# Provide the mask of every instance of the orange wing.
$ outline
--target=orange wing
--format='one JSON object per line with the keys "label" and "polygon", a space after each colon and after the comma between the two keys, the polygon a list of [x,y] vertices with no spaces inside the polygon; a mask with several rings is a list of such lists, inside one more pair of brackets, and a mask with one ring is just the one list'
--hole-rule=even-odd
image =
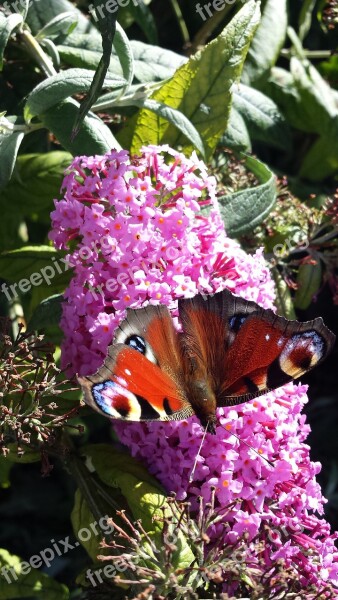
{"label": "orange wing", "polygon": [[179,308],[184,330],[184,341],[186,352],[193,363],[197,364],[197,371],[204,372],[204,377],[209,381],[215,394],[218,406],[239,404],[300,377],[324,359],[331,350],[335,337],[329,329],[325,327],[321,318],[308,322],[291,321],[276,315],[270,310],[263,309],[253,302],[245,301],[226,290],[211,296],[200,296],[179,302]]}
{"label": "orange wing", "polygon": [[116,333],[113,345],[108,350],[108,354],[103,366],[94,375],[87,377],[77,377],[83,390],[86,403],[101,413],[112,418],[135,421],[154,420],[175,420],[183,419],[194,413],[184,391],[184,383],[182,378],[181,353],[176,333],[168,309],[162,306],[149,306],[143,309],[128,311],[127,317],[121,324]]}

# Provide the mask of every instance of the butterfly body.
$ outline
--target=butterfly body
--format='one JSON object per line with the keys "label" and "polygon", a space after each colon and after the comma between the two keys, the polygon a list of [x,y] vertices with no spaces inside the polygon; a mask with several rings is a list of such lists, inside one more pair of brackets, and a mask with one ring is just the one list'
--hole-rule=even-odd
{"label": "butterfly body", "polygon": [[216,420],[217,399],[208,381],[200,379],[190,381],[187,387],[187,396],[190,400],[191,404],[194,408],[194,411],[204,428],[208,426],[208,431],[213,433]]}
{"label": "butterfly body", "polygon": [[191,299],[180,300],[178,304],[182,332],[177,332],[167,307],[160,305],[150,305],[141,309],[127,311],[127,317],[118,328],[103,365],[94,375],[78,378],[84,393],[85,402],[109,418],[136,421],[163,420],[182,420],[195,413],[204,427],[213,434],[215,427],[217,407],[240,404],[298,378],[324,359],[331,349],[334,342],[334,335],[324,325],[321,318],[308,322],[289,321],[276,315],[270,310],[263,309],[253,302],[246,301],[225,290],[210,296],[198,295]]}

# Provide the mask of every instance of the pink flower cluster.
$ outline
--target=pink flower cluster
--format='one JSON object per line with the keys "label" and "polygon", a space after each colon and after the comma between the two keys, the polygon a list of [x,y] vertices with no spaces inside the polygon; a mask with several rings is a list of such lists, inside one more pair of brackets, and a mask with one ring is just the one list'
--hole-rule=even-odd
{"label": "pink flower cluster", "polygon": [[[64,180],[64,199],[55,203],[55,210],[52,214],[53,229],[51,236],[57,248],[69,249],[68,260],[74,267],[74,276],[67,290],[62,322],[65,338],[63,345],[63,363],[73,373],[91,374],[101,364],[116,327],[124,317],[127,306],[140,307],[150,302],[167,304],[175,312],[177,298],[210,293],[226,288],[267,308],[272,308],[274,297],[273,284],[260,251],[249,257],[226,235],[217,205],[214,179],[207,174],[205,165],[193,154],[189,159],[168,147],[143,147],[141,156],[130,158],[127,152],[112,152],[104,156],[79,157],[74,160]],[[267,566],[278,557],[296,566],[303,587],[328,581],[338,586],[338,555],[327,523],[316,515],[322,514],[324,500],[315,478],[321,466],[310,461],[308,447],[303,443],[310,429],[300,411],[307,400],[305,386],[289,384],[262,397],[235,408],[219,409],[216,435],[207,434],[191,485],[189,479],[203,430],[195,417],[183,422],[155,423],[116,423],[115,428],[122,442],[127,445],[134,456],[145,461],[149,469],[169,491],[174,491],[180,499],[188,498],[196,509],[198,495],[209,501],[214,486],[219,507],[224,509],[224,519],[210,534],[212,540],[235,546],[245,533],[247,540],[246,558],[251,563],[258,560],[254,550],[257,539],[264,539],[269,552],[264,558]]]}
{"label": "pink flower cluster", "polygon": [[309,432],[309,427],[300,411],[307,401],[306,386],[289,384],[255,400],[234,408],[218,409],[216,435],[207,434],[198,461],[193,482],[189,484],[189,476],[201,442],[202,430],[198,420],[194,417],[182,422],[138,424],[128,423],[114,425],[119,437],[135,457],[145,462],[150,472],[157,477],[168,491],[174,491],[179,499],[188,499],[197,512],[199,495],[208,503],[214,486],[218,505],[224,512],[224,520],[210,532],[211,543],[233,545],[235,549],[245,534],[247,550],[244,556],[247,563],[262,568],[258,560],[256,546],[257,538],[265,541],[264,569],[277,559],[284,559],[286,565],[296,565],[300,583],[305,591],[310,585],[323,586],[327,582],[338,586],[338,553],[334,544],[337,535],[331,535],[328,523],[322,518],[324,499],[315,478],[321,464],[310,462],[309,447],[303,443]]}
{"label": "pink flower cluster", "polygon": [[[142,149],[142,155],[131,159],[126,151],[112,152],[104,156],[75,158],[63,180],[64,198],[55,202],[50,237],[58,249],[68,250],[67,260],[74,269],[74,275],[66,292],[61,325],[65,334],[62,358],[64,367],[70,364],[69,373],[89,374],[97,369],[102,362],[116,327],[124,317],[127,307],[139,308],[149,302],[167,304],[174,310],[177,298],[192,296],[199,292],[211,293],[227,287],[233,289],[234,279],[251,288],[250,297],[266,305],[272,306],[274,294],[268,271],[260,253],[250,261],[235,242],[227,238],[217,206],[214,178],[207,175],[205,164],[193,154],[190,159],[166,146],[159,147],[151,146]],[[262,284],[257,288],[258,278]]]}

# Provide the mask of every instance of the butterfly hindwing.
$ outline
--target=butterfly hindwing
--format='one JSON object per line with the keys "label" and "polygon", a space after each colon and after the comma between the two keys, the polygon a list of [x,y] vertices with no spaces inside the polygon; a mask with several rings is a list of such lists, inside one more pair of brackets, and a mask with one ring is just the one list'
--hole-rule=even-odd
{"label": "butterfly hindwing", "polygon": [[95,375],[88,377],[78,377],[79,381],[84,391],[86,403],[107,416],[112,418],[136,421],[182,419],[194,413],[186,397],[182,385],[180,350],[175,330],[168,309],[162,306],[150,306],[143,309],[127,311],[127,316],[116,332],[113,344],[109,348],[105,362]]}

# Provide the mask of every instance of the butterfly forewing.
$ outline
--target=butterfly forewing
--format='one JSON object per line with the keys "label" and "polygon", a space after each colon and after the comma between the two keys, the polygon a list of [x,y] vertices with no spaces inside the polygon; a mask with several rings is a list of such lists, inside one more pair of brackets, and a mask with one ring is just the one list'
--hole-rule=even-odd
{"label": "butterfly forewing", "polygon": [[[320,362],[331,350],[335,337],[324,325],[321,318],[308,322],[289,321],[276,315],[270,310],[263,309],[255,303],[237,297],[226,290],[211,296],[198,296],[190,300],[185,300],[180,303],[180,310],[185,329],[188,333],[186,341],[192,356],[197,360],[203,359],[207,373],[211,373],[217,404],[221,406],[241,403],[300,377]],[[197,350],[206,346],[210,349],[201,353]]]}
{"label": "butterfly forewing", "polygon": [[116,333],[113,345],[109,347],[107,357],[103,365],[95,375],[78,378],[85,394],[85,401],[97,410],[112,418],[130,420],[165,420],[180,419],[190,415],[193,411],[185,395],[182,383],[180,349],[176,333],[168,309],[162,306],[149,306],[144,309],[128,311],[127,317],[121,324]]}
{"label": "butterfly forewing", "polygon": [[[215,393],[219,392],[223,385],[227,367],[227,356],[229,349],[234,342],[242,322],[254,311],[259,307],[253,303],[249,303],[235,296],[228,291],[224,290],[211,296],[198,295],[193,298],[179,301],[179,313],[184,332],[183,341],[185,352],[194,367],[194,377],[198,373],[209,379]],[[254,348],[254,340],[250,339],[250,343]],[[232,370],[235,365],[228,365]]]}
{"label": "butterfly forewing", "polygon": [[[227,403],[227,398],[236,397],[238,401],[259,395],[300,377],[319,363],[327,354],[331,346],[331,338],[321,319],[305,323],[300,323],[296,321],[288,321],[268,311],[264,315],[264,319],[258,315],[252,315],[245,320],[227,354],[224,380],[220,393],[220,403]],[[232,369],[228,368],[229,364],[233,365]]]}

